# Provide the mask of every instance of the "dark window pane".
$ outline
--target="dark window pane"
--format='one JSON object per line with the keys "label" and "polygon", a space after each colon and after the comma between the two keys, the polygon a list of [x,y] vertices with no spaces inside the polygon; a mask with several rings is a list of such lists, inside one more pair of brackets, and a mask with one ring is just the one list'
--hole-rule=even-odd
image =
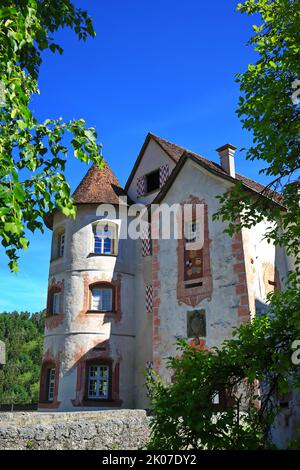
{"label": "dark window pane", "polygon": [[160,184],[159,183],[159,170],[157,170],[147,175],[146,176],[146,189],[147,193],[159,189]]}

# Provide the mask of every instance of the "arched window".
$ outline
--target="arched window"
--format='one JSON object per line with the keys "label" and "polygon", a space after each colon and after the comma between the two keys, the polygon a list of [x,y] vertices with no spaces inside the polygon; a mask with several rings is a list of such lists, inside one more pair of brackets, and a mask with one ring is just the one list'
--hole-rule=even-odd
{"label": "arched window", "polygon": [[94,245],[93,250],[94,254],[103,255],[117,255],[117,225],[113,223],[109,222],[98,222],[93,225],[93,239]]}
{"label": "arched window", "polygon": [[90,289],[91,295],[90,310],[100,312],[110,312],[114,311],[115,300],[114,297],[114,288],[111,284],[107,283],[99,283],[91,286]]}

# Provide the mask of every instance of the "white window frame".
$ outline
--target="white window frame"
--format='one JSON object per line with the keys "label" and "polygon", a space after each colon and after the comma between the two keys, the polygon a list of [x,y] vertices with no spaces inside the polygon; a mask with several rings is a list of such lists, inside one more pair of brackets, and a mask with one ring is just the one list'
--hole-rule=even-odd
{"label": "white window frame", "polygon": [[[109,256],[117,254],[117,225],[113,223],[108,222],[104,223],[99,222],[93,224],[93,228],[92,233],[93,237],[92,242],[93,242],[92,247],[92,251],[94,254],[105,255]],[[110,238],[110,252],[105,252],[105,239]],[[100,243],[100,251],[96,251],[96,243]],[[96,238],[98,239],[96,242]]]}
{"label": "white window frame", "polygon": [[65,242],[65,231],[58,233],[57,244],[57,251],[58,257],[62,257],[64,256]]}
{"label": "white window frame", "polygon": [[54,399],[55,381],[55,368],[50,368],[48,373],[49,373],[48,383],[48,387],[47,394],[48,401],[53,401]]}
{"label": "white window frame", "polygon": [[[91,288],[91,309],[96,311],[107,312],[111,312],[113,309],[113,288],[108,286],[109,287],[103,286],[95,286]],[[103,291],[110,292],[109,300],[108,298],[104,299]],[[97,291],[95,290],[99,291],[98,295],[96,295],[94,291]],[[109,306],[105,305],[105,304],[108,300]]]}
{"label": "white window frame", "polygon": [[[95,365],[91,364],[88,368],[88,399],[109,399],[110,377],[110,369],[109,365]],[[90,387],[92,381],[96,384],[96,393],[90,393]],[[100,389],[103,384],[105,384],[105,393],[100,393]],[[91,370],[92,368],[97,371],[96,375],[91,374]]]}
{"label": "white window frame", "polygon": [[213,395],[212,399],[212,403],[215,405],[219,405],[220,403],[220,396],[219,392],[217,392]]}
{"label": "white window frame", "polygon": [[55,292],[53,293],[52,304],[52,315],[56,315],[60,314],[61,296],[61,292]]}
{"label": "white window frame", "polygon": [[[108,231],[103,230],[102,233],[94,233],[94,252],[97,254],[104,254],[109,255],[113,253],[113,243],[112,230],[106,230]],[[110,250],[109,252],[105,252],[105,240],[108,239],[110,240]],[[99,239],[100,245],[100,252],[95,249],[96,242],[96,238]]]}

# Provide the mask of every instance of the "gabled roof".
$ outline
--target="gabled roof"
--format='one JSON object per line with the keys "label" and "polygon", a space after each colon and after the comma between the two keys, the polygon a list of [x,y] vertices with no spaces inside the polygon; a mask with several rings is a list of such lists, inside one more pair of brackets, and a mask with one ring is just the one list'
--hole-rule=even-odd
{"label": "gabled roof", "polygon": [[[252,180],[240,175],[236,174],[236,178],[233,178],[218,165],[211,161],[207,160],[200,156],[192,152],[186,151],[183,154],[165,184],[152,202],[153,205],[161,202],[167,193],[180,172],[186,161],[190,160],[198,164],[212,173],[234,183],[241,182],[244,190],[259,194],[271,200],[275,203],[283,207],[283,199],[281,195]],[[220,170],[224,173],[222,175]]]}
{"label": "gabled roof", "polygon": [[[151,133],[148,134],[131,173],[125,186],[126,191],[127,190],[132,180],[138,166],[142,158],[146,148],[151,138],[159,145],[176,164],[176,165],[169,179],[173,178],[177,175],[187,157],[191,158],[207,170],[225,179],[232,181],[233,183],[238,181],[242,182],[243,186],[257,193],[261,193],[265,196],[280,204],[282,203],[282,197],[277,193],[271,190],[266,190],[265,186],[251,179],[236,173],[235,178],[232,178],[222,167],[222,166],[212,161],[207,159],[202,156],[184,148]],[[155,199],[155,202],[161,200],[161,196],[164,192],[164,187],[162,189]],[[168,182],[167,184],[164,186],[168,186]]]}
{"label": "gabled roof", "polygon": [[142,147],[136,160],[125,186],[125,190],[127,191],[130,185],[138,167],[143,157],[145,151],[151,139],[153,139],[167,154],[176,164],[185,150],[149,132],[147,135]]}
{"label": "gabled roof", "polygon": [[118,204],[119,200],[119,196],[126,195],[126,193],[120,184],[118,180],[106,162],[104,162],[104,168],[99,168],[98,164],[93,164],[79,184],[73,194],[73,197],[75,204],[84,204],[101,203]]}

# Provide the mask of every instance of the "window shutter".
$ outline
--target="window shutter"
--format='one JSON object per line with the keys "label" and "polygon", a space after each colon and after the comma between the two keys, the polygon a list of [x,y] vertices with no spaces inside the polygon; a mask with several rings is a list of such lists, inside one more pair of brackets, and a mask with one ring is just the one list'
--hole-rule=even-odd
{"label": "window shutter", "polygon": [[145,177],[143,176],[141,176],[137,178],[137,196],[143,196],[145,193]]}
{"label": "window shutter", "polygon": [[146,227],[143,226],[142,233],[142,256],[145,257],[151,255],[151,227],[149,223]]}
{"label": "window shutter", "polygon": [[153,311],[153,286],[151,285],[146,285],[146,310],[149,314],[150,313]]}
{"label": "window shutter", "polygon": [[167,180],[169,176],[169,165],[167,164],[160,166],[160,188],[164,185]]}

